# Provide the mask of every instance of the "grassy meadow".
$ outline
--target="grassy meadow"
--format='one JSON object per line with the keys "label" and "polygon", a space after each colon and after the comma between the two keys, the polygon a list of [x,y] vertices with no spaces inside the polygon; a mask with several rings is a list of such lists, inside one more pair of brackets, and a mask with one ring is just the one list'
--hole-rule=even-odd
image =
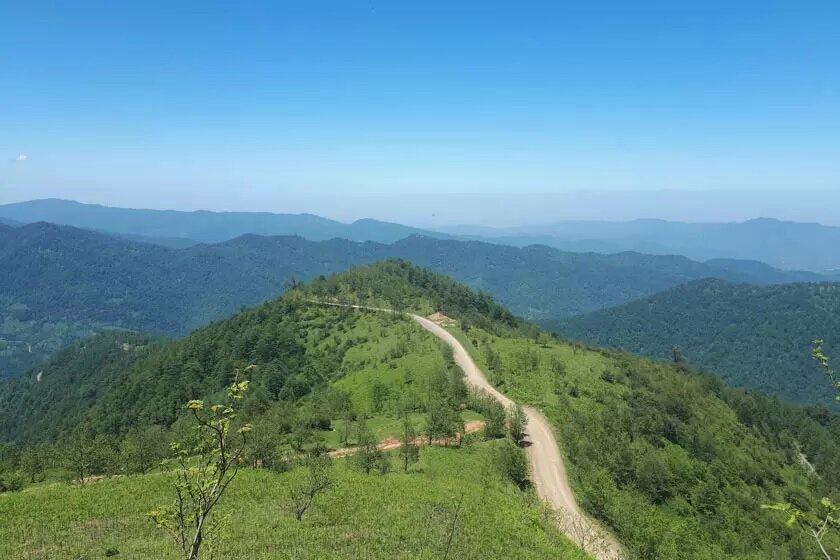
{"label": "grassy meadow", "polygon": [[[421,459],[407,474],[395,471],[386,475],[364,475],[353,469],[351,459],[336,460],[333,469],[334,486],[321,496],[299,526],[286,506],[289,483],[303,474],[300,470],[279,474],[263,470],[243,470],[224,499],[217,515],[229,515],[224,532],[224,546],[217,551],[217,559],[438,559],[444,555],[449,528],[456,524],[449,557],[461,559],[510,558],[533,559],[576,559],[585,557],[545,519],[531,492],[523,492],[501,479],[494,466],[494,442],[483,442],[460,448],[423,447]],[[139,476],[123,476],[101,480],[84,487],[56,484],[35,486],[18,493],[0,494],[0,558],[27,560],[66,559],[178,559],[174,541],[150,522],[146,513],[173,499],[166,476],[159,473]],[[457,521],[454,517],[460,500],[464,500]]]}

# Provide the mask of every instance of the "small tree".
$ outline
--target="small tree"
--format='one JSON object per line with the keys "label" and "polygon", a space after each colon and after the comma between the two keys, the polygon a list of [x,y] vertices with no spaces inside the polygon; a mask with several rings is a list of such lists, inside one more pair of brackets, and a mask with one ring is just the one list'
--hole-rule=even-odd
{"label": "small tree", "polygon": [[482,411],[485,417],[484,435],[486,439],[497,439],[506,436],[506,413],[503,405],[491,397],[485,396],[483,399],[483,404]]}
{"label": "small tree", "polygon": [[383,461],[383,452],[379,448],[373,433],[368,429],[364,415],[361,415],[358,424],[358,447],[356,455],[356,462],[359,467],[365,474],[369,474],[378,467],[380,467]]}
{"label": "small tree", "polygon": [[163,429],[159,426],[151,426],[147,428],[132,430],[120,445],[120,463],[124,472],[145,474],[160,463],[167,453],[167,446],[165,442]]}
{"label": "small tree", "polygon": [[527,420],[527,419],[521,406],[516,404],[511,406],[509,412],[509,435],[511,439],[516,445],[520,444],[524,436],[524,430]]}
{"label": "small tree", "polygon": [[429,444],[431,445],[434,439],[441,439],[445,442],[449,439],[456,437],[459,432],[463,432],[463,423],[457,411],[453,410],[447,401],[442,398],[433,398],[429,404],[427,416],[427,424],[426,428]]}
{"label": "small tree", "polygon": [[529,480],[529,466],[525,451],[516,445],[509,439],[505,439],[502,444],[498,449],[498,461],[499,469],[503,476],[521,488],[525,488],[528,484]]}
{"label": "small tree", "polygon": [[290,495],[289,506],[295,514],[297,520],[300,524],[305,513],[312,506],[317,495],[328,489],[332,485],[331,474],[331,462],[328,456],[320,452],[320,450],[316,450],[307,454],[304,464],[306,470],[302,479],[292,484],[289,491]]}
{"label": "small tree", "polygon": [[241,401],[247,390],[249,382],[239,380],[240,373],[238,369],[233,383],[228,390],[228,404],[216,404],[207,408],[202,400],[192,400],[186,406],[194,421],[195,441],[193,445],[174,442],[171,447],[175,457],[165,463],[174,473],[175,503],[148,514],[156,525],[172,534],[185,559],[198,560],[200,550],[210,532],[211,515],[227,489],[236,476],[243,459],[247,433],[251,430],[251,426],[246,424],[237,430],[238,438],[231,433],[236,416],[234,404]]}
{"label": "small tree", "polygon": [[20,470],[29,477],[29,483],[42,482],[44,475],[44,463],[43,448],[35,446],[31,446],[23,449],[20,454],[19,463]]}
{"label": "small tree", "polygon": [[79,426],[67,436],[61,450],[64,466],[72,473],[72,479],[82,485],[86,484],[90,477],[97,469],[98,464],[97,449],[91,429],[86,426]]}
{"label": "small tree", "polygon": [[415,463],[419,460],[419,447],[417,444],[417,434],[413,424],[408,413],[403,414],[403,428],[401,436],[401,444],[399,452],[403,460],[404,472],[408,472],[409,466]]}

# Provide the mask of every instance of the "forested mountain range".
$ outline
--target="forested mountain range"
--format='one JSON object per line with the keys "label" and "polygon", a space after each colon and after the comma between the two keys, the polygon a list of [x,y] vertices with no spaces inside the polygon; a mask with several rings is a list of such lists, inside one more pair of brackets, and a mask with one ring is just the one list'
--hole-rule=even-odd
{"label": "forested mountain range", "polygon": [[[255,440],[248,457],[261,456],[308,430],[300,446],[313,445],[312,429],[323,438],[342,431],[347,410],[387,416],[402,408],[428,415],[437,397],[451,410],[473,405],[444,364],[436,344],[414,325],[393,315],[317,305],[315,299],[402,308],[424,314],[439,310],[460,323],[453,329],[499,389],[519,402],[540,407],[557,430],[581,506],[613,530],[632,557],[663,560],[690,558],[702,560],[788,558],[817,559],[820,553],[803,534],[785,524],[786,517],[760,509],[762,504],[789,501],[808,506],[836,491],[840,458],[840,423],[837,416],[782,404],[762,396],[724,388],[712,377],[695,374],[682,365],[654,362],[625,354],[555,341],[494,303],[491,298],[409,263],[391,261],[313,281],[277,299],[197,331],[184,340],[165,343],[120,340],[121,333],[100,337],[54,358],[40,378],[33,372],[0,389],[0,414],[7,439],[38,441],[90,441],[104,448],[150,430],[162,438],[184,434],[184,403],[191,399],[212,399],[230,382],[233,370],[249,368],[251,387],[240,407],[242,419],[268,440]],[[108,381],[96,399],[75,387],[85,383],[84,371]],[[68,421],[50,416],[38,431],[30,429],[38,414],[55,410],[74,410]],[[485,509],[497,503],[496,481],[484,487]],[[121,481],[89,488],[102,501]],[[438,478],[453,476],[428,462],[435,475],[423,480],[431,489]],[[35,524],[32,510],[14,519]],[[32,492],[25,499],[48,499],[44,494]],[[519,524],[520,513],[506,522]],[[328,517],[322,523],[340,523]]]}
{"label": "forested mountain range", "polygon": [[316,242],[296,237],[267,237],[248,235],[214,245],[201,244],[177,250],[70,227],[38,223],[0,230],[0,376],[17,375],[69,344],[104,328],[137,330],[157,335],[183,336],[191,330],[278,295],[294,280],[304,280],[392,257],[403,258],[445,274],[492,294],[516,313],[530,319],[544,321],[620,304],[698,278],[717,277],[740,282],[771,283],[814,278],[812,273],[783,272],[757,263],[722,261],[701,263],[674,256],[654,256],[629,253],[610,255],[568,253],[542,246],[523,248],[412,236],[389,245],[370,242],[361,243],[338,239]]}
{"label": "forested mountain range", "polygon": [[823,376],[810,357],[814,338],[825,338],[828,349],[840,347],[840,283],[802,283],[768,286],[758,286],[708,279],[688,283],[637,301],[556,322],[551,327],[567,337],[602,346],[619,347],[632,352],[660,359],[670,359],[676,347],[687,362],[716,373],[729,385],[758,389],[792,401],[837,407],[833,397],[825,393]]}
{"label": "forested mountain range", "polygon": [[519,246],[542,244],[569,251],[592,251],[606,253],[633,251],[652,254],[678,254],[697,260],[720,258],[743,259],[760,261],[782,269],[798,269],[836,273],[840,267],[840,227],[763,218],[743,222],[723,223],[690,223],[645,219],[622,222],[576,221],[502,229],[462,227],[443,229],[450,233]]}
{"label": "forested mountain range", "polygon": [[783,270],[802,270],[835,275],[840,274],[840,227],[763,218],[731,223],[690,223],[651,219],[642,219],[624,222],[592,221],[571,221],[504,228],[477,226],[460,226],[425,229],[371,219],[362,219],[348,224],[310,214],[278,214],[263,212],[170,211],[120,208],[55,199],[44,199],[0,205],[0,221],[16,225],[23,223],[48,222],[115,234],[129,239],[181,249],[196,243],[217,243],[247,234],[270,236],[293,235],[316,241],[340,238],[351,240],[391,243],[408,236],[417,234],[444,239],[474,240],[519,247],[543,245],[566,251],[610,254],[632,252],[656,255],[679,255],[698,261],[721,259],[758,261]]}
{"label": "forested mountain range", "polygon": [[[49,222],[116,234],[138,240],[172,246],[183,246],[195,243],[215,243],[232,239],[245,234],[299,236],[316,241],[337,238],[360,241],[373,241],[389,243],[413,234],[433,235],[431,231],[366,218],[348,224],[310,214],[279,214],[264,212],[230,212],[154,210],[110,207],[57,199],[44,199],[0,205],[0,217],[22,223]],[[447,234],[434,234],[446,238]]]}

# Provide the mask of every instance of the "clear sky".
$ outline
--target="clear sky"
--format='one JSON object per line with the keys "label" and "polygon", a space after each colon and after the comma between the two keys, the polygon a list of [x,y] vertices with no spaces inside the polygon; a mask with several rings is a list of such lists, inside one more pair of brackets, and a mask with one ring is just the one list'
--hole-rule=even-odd
{"label": "clear sky", "polygon": [[[0,2],[0,155],[0,203],[49,196],[134,207],[301,211],[348,219],[367,215],[416,223],[464,223],[584,218],[671,217],[702,220],[739,219],[774,211],[780,217],[840,223],[839,211],[799,200],[797,190],[840,192],[840,2],[452,2],[341,2]],[[627,200],[651,201],[631,208]]]}

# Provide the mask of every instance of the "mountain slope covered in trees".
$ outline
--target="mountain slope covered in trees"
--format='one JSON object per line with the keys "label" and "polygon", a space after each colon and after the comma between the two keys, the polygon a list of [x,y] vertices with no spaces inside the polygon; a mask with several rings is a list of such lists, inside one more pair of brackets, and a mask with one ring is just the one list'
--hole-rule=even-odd
{"label": "mountain slope covered in trees", "polygon": [[802,283],[760,287],[714,280],[704,280],[690,283],[635,302],[558,322],[554,328],[565,336],[603,346],[619,347],[628,351],[660,359],[670,358],[675,346],[687,362],[716,373],[729,385],[757,389],[795,402],[836,406],[832,397],[823,390],[823,376],[811,359],[811,348],[814,338],[825,338],[829,352],[838,346],[836,336],[840,331],[840,283]]}
{"label": "mountain slope covered in trees", "polygon": [[[352,559],[363,557],[436,558],[447,555],[478,559],[490,552],[522,558],[584,558],[521,487],[528,463],[511,472],[503,458],[525,456],[504,439],[504,410],[493,434],[464,436],[465,422],[477,420],[485,404],[468,393],[460,371],[438,340],[405,317],[312,304],[313,292],[297,291],[197,331],[186,339],[161,344],[120,333],[99,336],[54,358],[40,377],[32,373],[0,389],[0,493],[7,489],[8,469],[37,473],[24,493],[0,496],[0,516],[11,521],[0,526],[0,553],[9,556],[44,554],[53,557],[112,555],[167,557],[174,551],[166,534],[154,529],[147,512],[171,499],[170,478],[154,469],[169,440],[190,440],[188,400],[219,402],[236,369],[251,382],[244,400],[237,402],[237,426],[249,426],[245,466],[220,505],[229,516],[223,538],[216,544],[226,557],[274,558],[291,547],[301,556]],[[489,299],[439,277],[401,264],[372,268],[363,278],[379,295],[387,284],[387,297],[422,311],[437,305],[490,328],[513,329],[521,323]],[[305,480],[310,457],[350,446],[358,453],[326,468],[330,482],[300,522],[290,509],[289,494]],[[423,444],[412,458],[370,451],[370,441],[401,437],[406,421],[424,438],[448,441],[447,448]],[[55,486],[55,473],[85,480],[75,469],[89,474],[87,488]],[[414,271],[418,282],[409,288],[388,266]],[[84,389],[96,378],[105,384],[95,397]],[[85,528],[102,518],[114,520],[92,533]],[[33,472],[34,453],[49,467]],[[130,475],[102,481],[99,477],[117,473]],[[5,438],[19,443],[2,445]]]}
{"label": "mountain slope covered in trees", "polygon": [[801,280],[801,273],[788,273],[750,263],[698,263],[681,257],[653,256],[630,253],[607,255],[567,253],[541,246],[523,248],[413,236],[389,245],[370,242],[360,243],[337,239],[315,243],[298,237],[265,237],[250,234],[219,244],[172,249],[68,227],[40,223],[0,230],[0,316],[0,377],[9,377],[30,369],[65,346],[104,329],[128,329],[168,336],[182,336],[195,328],[276,296],[294,280],[306,280],[387,258],[400,257],[441,272],[491,294],[517,314],[536,320],[548,320],[620,304],[693,279],[713,276],[735,281],[766,283]]}
{"label": "mountain slope covered in trees", "polygon": [[230,381],[232,370],[253,365],[252,390],[241,409],[257,431],[271,425],[293,438],[296,431],[328,428],[323,437],[342,431],[344,410],[394,413],[402,407],[428,412],[435,398],[447,400],[453,411],[465,396],[455,385],[436,342],[412,323],[392,315],[320,306],[311,300],[339,301],[409,310],[424,314],[440,311],[460,322],[453,329],[503,393],[542,409],[554,424],[567,457],[579,501],[591,513],[613,529],[635,559],[712,559],[820,558],[814,544],[780,517],[760,509],[762,503],[793,502],[813,509],[820,496],[832,496],[840,481],[835,467],[840,461],[840,420],[832,414],[780,404],[768,398],[722,387],[713,377],[694,374],[685,367],[556,341],[498,306],[492,299],[427,270],[400,261],[378,264],[311,282],[278,299],[201,330],[182,341],[167,343],[144,357],[79,416],[79,427],[66,426],[63,436],[91,431],[94,438],[123,438],[154,424],[177,434],[185,401],[215,395]]}

